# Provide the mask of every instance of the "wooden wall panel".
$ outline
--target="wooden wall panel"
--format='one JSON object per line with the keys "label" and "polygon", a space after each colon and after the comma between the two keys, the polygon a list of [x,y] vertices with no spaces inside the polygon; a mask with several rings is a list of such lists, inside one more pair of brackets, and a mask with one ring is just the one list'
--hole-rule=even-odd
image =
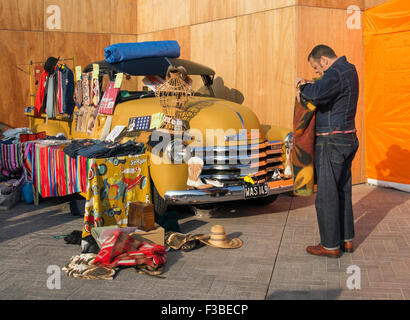
{"label": "wooden wall panel", "polygon": [[237,0],[237,14],[242,15],[259,12],[268,10],[275,9],[292,6],[297,4],[297,0],[251,0],[253,1],[245,0]]}
{"label": "wooden wall panel", "polygon": [[298,0],[298,5],[305,6],[321,7],[326,8],[332,8],[347,9],[350,5],[355,5],[362,9],[363,7],[363,0],[336,0],[338,1],[332,0]]}
{"label": "wooden wall panel", "polygon": [[169,29],[177,28],[178,27],[190,25],[190,0],[174,0],[170,1],[166,0],[138,0],[137,5],[137,33],[140,34]]}
{"label": "wooden wall panel", "polygon": [[110,45],[113,44],[120,43],[137,42],[137,35],[135,34],[111,34],[110,37]]}
{"label": "wooden wall panel", "polygon": [[137,34],[137,1],[133,0],[111,0],[111,33],[133,34]]}
{"label": "wooden wall panel", "polygon": [[[27,119],[24,115],[24,108],[30,105],[30,80],[28,72],[30,60],[34,62],[42,61],[43,39],[42,32],[3,31],[0,31],[0,62],[2,72],[0,78],[0,85],[2,92],[0,96],[0,121],[16,127],[28,127],[28,123]],[[17,69],[17,65],[26,72]]]}
{"label": "wooden wall panel", "polygon": [[[111,0],[97,0],[99,1],[91,0],[44,0],[44,31],[51,31],[75,32],[98,33],[110,33],[111,23],[110,24],[111,16]],[[61,30],[51,29],[47,28],[47,19],[52,15],[47,13],[47,8],[52,5],[56,5],[60,8],[61,16]]]}
{"label": "wooden wall panel", "polygon": [[287,126],[292,129],[294,98],[295,94],[294,83],[296,75],[296,7],[291,7],[243,16],[237,19],[237,72],[237,89],[242,92],[245,98],[244,104],[254,110],[262,124]]}
{"label": "wooden wall panel", "polygon": [[[226,19],[195,25],[191,27],[191,60],[208,66],[216,72],[213,86],[216,97],[232,100],[238,102],[243,101],[236,101],[240,96],[236,91],[236,57],[237,53],[236,40],[236,18]],[[198,90],[198,83],[194,84],[194,88]]]}
{"label": "wooden wall panel", "polygon": [[182,27],[173,29],[169,29],[162,31],[154,32],[152,33],[140,34],[137,36],[138,42],[147,41],[155,41],[174,40],[178,41],[181,48],[181,53],[180,58],[186,59],[190,59],[191,45],[191,28],[188,26]]}
{"label": "wooden wall panel", "polygon": [[360,87],[360,92],[356,120],[356,125],[360,142],[360,147],[353,164],[353,173],[354,183],[364,182],[364,149],[363,114],[364,110],[363,95],[363,50],[362,29],[348,29],[346,26],[346,14],[343,10],[311,7],[298,7],[298,13],[297,70],[298,76],[310,79],[316,76],[307,60],[307,57],[314,46],[318,44],[326,44],[333,48],[338,56],[345,55],[348,60],[356,66],[359,75]]}
{"label": "wooden wall panel", "polygon": [[[76,55],[77,65],[81,65],[83,70],[86,65],[99,60],[104,60],[104,48],[110,44],[110,35],[100,34],[77,33],[45,32],[44,41],[47,44],[44,49],[44,59],[50,56],[65,58],[71,58]],[[71,69],[72,65],[68,61],[67,64]]]}
{"label": "wooden wall panel", "polygon": [[217,20],[226,18],[230,18],[236,16],[238,7],[237,4],[237,0],[191,0],[191,10],[190,14],[191,18],[190,24],[195,24]]}
{"label": "wooden wall panel", "polygon": [[364,2],[364,9],[368,9],[376,6],[387,2],[391,0],[363,0]]}
{"label": "wooden wall panel", "polygon": [[43,0],[0,0],[0,29],[17,30],[24,30],[41,31],[43,28]]}

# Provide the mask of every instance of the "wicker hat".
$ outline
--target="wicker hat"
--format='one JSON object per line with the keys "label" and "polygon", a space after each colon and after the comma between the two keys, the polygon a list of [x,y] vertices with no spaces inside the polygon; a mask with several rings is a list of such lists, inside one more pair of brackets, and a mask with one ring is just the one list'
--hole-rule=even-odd
{"label": "wicker hat", "polygon": [[220,225],[215,225],[211,227],[211,230],[209,236],[203,239],[200,239],[200,241],[208,245],[213,247],[230,249],[239,248],[241,247],[243,243],[241,239],[237,238],[229,239],[226,238],[226,233],[224,227]]}

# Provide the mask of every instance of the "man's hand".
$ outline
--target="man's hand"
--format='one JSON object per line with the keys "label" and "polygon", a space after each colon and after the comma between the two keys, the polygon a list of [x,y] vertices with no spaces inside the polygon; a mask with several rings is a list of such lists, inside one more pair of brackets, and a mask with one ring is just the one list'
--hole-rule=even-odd
{"label": "man's hand", "polygon": [[301,102],[300,99],[300,91],[298,91],[296,95],[296,98],[299,103]]}
{"label": "man's hand", "polygon": [[296,78],[295,83],[295,88],[298,89],[300,85],[306,84],[308,81],[306,79],[302,78]]}
{"label": "man's hand", "polygon": [[300,95],[299,86],[304,84],[308,83],[308,80],[307,80],[303,78],[296,78],[295,83],[295,87],[297,90],[297,92],[296,97],[298,102],[300,103]]}

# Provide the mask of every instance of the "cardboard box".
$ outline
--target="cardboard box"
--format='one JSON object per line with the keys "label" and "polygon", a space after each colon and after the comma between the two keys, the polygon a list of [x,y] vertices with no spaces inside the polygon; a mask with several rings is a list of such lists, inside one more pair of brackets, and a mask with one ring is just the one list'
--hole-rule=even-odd
{"label": "cardboard box", "polygon": [[160,244],[158,245],[164,246],[165,231],[162,227],[157,224],[156,223],[154,227],[152,230],[146,231],[136,231],[128,235],[139,241],[146,241],[151,242],[155,244]]}
{"label": "cardboard box", "polygon": [[128,216],[128,227],[138,227],[138,229],[145,231],[151,230],[155,228],[155,218],[154,207],[151,203],[140,202],[138,201],[130,203],[129,207]]}

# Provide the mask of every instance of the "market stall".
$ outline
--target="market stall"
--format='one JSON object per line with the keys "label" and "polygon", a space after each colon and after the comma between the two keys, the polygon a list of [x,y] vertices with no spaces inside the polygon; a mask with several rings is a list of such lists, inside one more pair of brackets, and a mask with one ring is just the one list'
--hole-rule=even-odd
{"label": "market stall", "polygon": [[[78,232],[74,231],[65,237],[66,243],[81,244],[81,254],[71,258],[65,269],[68,276],[79,277],[86,279],[112,279],[118,266],[133,266],[142,272],[154,275],[159,275],[166,260],[166,249],[190,251],[206,244],[222,248],[239,248],[243,243],[237,240],[234,246],[225,238],[207,242],[212,235],[185,235],[173,230],[166,230],[155,223],[152,190],[149,167],[151,153],[146,150],[154,146],[151,136],[153,132],[163,130],[174,136],[187,129],[189,117],[183,112],[191,95],[192,80],[188,77],[184,68],[169,68],[164,78],[147,75],[142,82],[152,90],[151,94],[159,99],[162,112],[153,112],[149,115],[133,115],[126,113],[128,125],[114,123],[114,112],[119,98],[127,100],[131,92],[119,89],[126,76],[121,72],[117,72],[114,79],[99,69],[105,64],[93,64],[92,69],[75,66],[74,73],[65,63],[59,63],[59,58],[49,57],[45,63],[39,76],[34,106],[26,108],[26,114],[30,120],[30,128],[20,128],[6,131],[0,141],[1,160],[0,167],[2,174],[17,190],[20,185],[28,185],[34,199],[81,194],[85,200],[82,230]],[[179,45],[174,41],[143,43],[142,55],[179,57]],[[141,57],[132,48],[141,43],[123,47],[111,46],[106,49],[106,59],[117,62]],[[205,188],[222,187],[211,179],[206,179]],[[220,230],[215,238],[225,235]],[[200,183],[196,180],[193,189]]]}

